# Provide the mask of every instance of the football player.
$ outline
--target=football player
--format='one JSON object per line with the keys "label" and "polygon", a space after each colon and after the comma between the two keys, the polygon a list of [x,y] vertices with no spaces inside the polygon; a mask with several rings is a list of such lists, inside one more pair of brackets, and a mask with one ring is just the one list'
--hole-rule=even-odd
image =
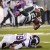
{"label": "football player", "polygon": [[3,21],[0,23],[0,27],[2,27],[3,23],[6,27],[6,24],[5,23],[8,18],[10,18],[10,26],[12,26],[12,17],[14,17],[13,13],[12,13],[10,5],[11,1],[12,0],[2,0],[2,5],[3,9],[4,17]]}
{"label": "football player", "polygon": [[[25,5],[24,7],[24,2],[21,3],[20,1],[17,5],[16,3],[16,6],[14,8],[14,12],[15,16],[17,16],[21,15],[21,14],[25,16],[25,19],[23,23],[27,23],[29,19],[30,16],[31,18],[31,13],[34,13],[35,14],[35,18],[33,17],[35,20],[34,19],[33,24],[34,30],[37,30],[40,26],[40,20],[38,20],[42,17],[39,16],[41,16],[40,9],[36,7],[34,8],[33,6],[27,7],[29,8],[24,9]],[[21,6],[22,4],[22,8]],[[35,9],[35,10],[34,11],[34,9]],[[30,15],[29,16],[29,14],[30,14]]]}
{"label": "football player", "polygon": [[[25,34],[20,34],[16,35],[18,34],[14,35],[10,34],[5,35],[0,43],[0,48],[4,49],[5,48],[9,48],[10,46],[11,50],[13,49],[11,48],[15,49],[18,49],[22,47],[22,46],[31,47],[36,47],[37,43],[38,45],[40,41],[38,36],[34,35],[32,35],[29,33],[23,33]],[[8,40],[7,41],[7,39],[8,39]],[[33,44],[33,45],[32,46],[32,44]]]}
{"label": "football player", "polygon": [[[21,43],[20,43],[18,45],[14,45],[15,43],[11,46],[11,50],[16,50],[16,49],[20,49],[22,46],[25,46],[25,47],[30,47],[30,48],[38,48],[39,47],[38,45],[40,41],[40,38],[37,35],[32,35],[32,36],[30,36],[30,37],[28,36],[28,38]],[[28,34],[29,35],[29,34]],[[41,47],[41,46],[40,47]]]}

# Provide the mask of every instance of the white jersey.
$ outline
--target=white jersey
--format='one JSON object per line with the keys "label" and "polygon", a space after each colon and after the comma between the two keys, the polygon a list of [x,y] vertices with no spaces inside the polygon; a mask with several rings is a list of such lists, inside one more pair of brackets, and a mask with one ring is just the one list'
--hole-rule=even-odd
{"label": "white jersey", "polygon": [[18,41],[26,39],[30,39],[30,34],[26,33],[27,34],[14,34],[14,35],[12,34],[8,34],[4,35],[4,36],[2,40],[2,42],[13,43],[14,41]]}
{"label": "white jersey", "polygon": [[8,10],[7,3],[6,1],[2,0],[2,4],[3,8],[4,17],[6,17],[8,13],[7,10]]}
{"label": "white jersey", "polygon": [[[28,47],[29,42],[30,38],[31,35],[29,33],[26,33],[22,34],[13,34],[15,35],[11,34],[8,34],[4,35],[4,36],[1,42],[0,43],[0,49],[3,43],[6,43],[8,45],[14,42],[15,41],[20,41],[21,44],[23,41],[24,42],[26,47]],[[21,41],[22,41],[22,42],[21,42]]]}
{"label": "white jersey", "polygon": [[7,2],[9,1],[3,0],[2,1],[2,3],[4,15],[5,18],[7,16],[9,7],[8,8]]}
{"label": "white jersey", "polygon": [[5,43],[3,42],[8,43],[13,43],[16,39],[15,40],[16,36],[16,35],[11,34],[8,34],[4,35],[4,36],[2,40],[2,43]]}
{"label": "white jersey", "polygon": [[15,40],[16,35],[10,34],[6,34],[6,36],[5,34],[3,38],[1,42],[0,40],[0,48],[2,48],[2,44],[5,43],[8,45],[14,42],[16,39]]}
{"label": "white jersey", "polygon": [[[24,33],[23,36],[24,34],[24,38],[27,39],[22,42],[26,45],[24,46],[27,47],[30,45],[30,40],[31,34],[29,33]],[[14,46],[14,48],[15,50],[21,48],[23,46],[22,43],[17,44],[19,45]]]}
{"label": "white jersey", "polygon": [[25,33],[24,35],[26,36],[23,37],[27,37],[25,38],[30,40],[30,37],[33,36],[29,33]]}

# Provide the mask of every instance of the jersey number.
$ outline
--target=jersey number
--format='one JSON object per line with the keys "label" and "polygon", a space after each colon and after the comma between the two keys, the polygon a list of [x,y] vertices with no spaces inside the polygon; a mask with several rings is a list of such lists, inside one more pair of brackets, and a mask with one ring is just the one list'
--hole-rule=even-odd
{"label": "jersey number", "polygon": [[22,40],[23,38],[23,36],[16,36],[17,41],[18,40]]}

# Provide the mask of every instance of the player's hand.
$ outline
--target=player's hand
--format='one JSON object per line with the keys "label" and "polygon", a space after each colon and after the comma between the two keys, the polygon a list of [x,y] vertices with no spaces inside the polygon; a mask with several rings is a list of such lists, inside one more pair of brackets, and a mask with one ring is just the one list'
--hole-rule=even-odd
{"label": "player's hand", "polygon": [[42,46],[37,46],[37,48],[42,48]]}

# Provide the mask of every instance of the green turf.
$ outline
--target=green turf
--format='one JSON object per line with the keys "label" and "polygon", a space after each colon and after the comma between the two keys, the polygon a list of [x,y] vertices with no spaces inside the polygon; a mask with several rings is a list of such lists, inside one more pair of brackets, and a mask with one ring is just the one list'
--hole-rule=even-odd
{"label": "green turf", "polygon": [[39,32],[50,33],[50,26],[46,26],[48,27],[41,27],[37,30],[35,30],[32,28],[16,28],[18,27],[14,28],[10,28],[4,27],[6,28],[0,28],[0,34],[9,34],[20,33],[31,32],[29,33]]}

